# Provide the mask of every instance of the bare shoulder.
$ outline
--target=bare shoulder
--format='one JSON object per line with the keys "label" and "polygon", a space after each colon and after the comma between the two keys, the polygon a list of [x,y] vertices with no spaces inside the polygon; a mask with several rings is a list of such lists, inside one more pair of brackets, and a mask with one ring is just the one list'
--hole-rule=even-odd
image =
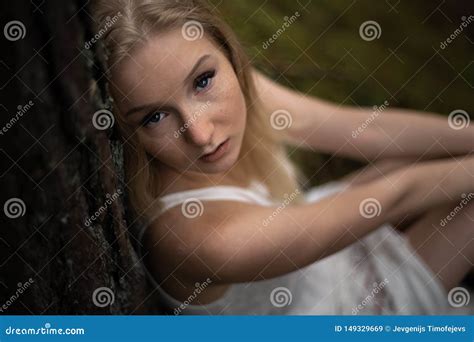
{"label": "bare shoulder", "polygon": [[[192,291],[196,282],[202,283],[209,278],[213,281],[213,269],[209,265],[213,256],[209,251],[214,246],[225,243],[222,233],[227,223],[235,219],[237,213],[243,212],[254,205],[233,201],[191,201],[174,207],[168,210],[158,217],[147,229],[144,236],[143,243],[146,250],[145,263],[154,277],[167,292],[177,299],[185,299]],[[204,295],[210,300],[216,298],[223,293],[226,286],[214,284],[208,288]]]}

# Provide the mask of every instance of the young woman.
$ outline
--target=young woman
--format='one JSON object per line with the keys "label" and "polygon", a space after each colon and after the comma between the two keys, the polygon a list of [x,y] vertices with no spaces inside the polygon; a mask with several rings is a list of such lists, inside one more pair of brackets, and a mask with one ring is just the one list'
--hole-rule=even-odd
{"label": "young woman", "polygon": [[[157,302],[176,314],[436,314],[454,310],[452,290],[472,268],[474,260],[474,201],[469,201],[474,190],[473,126],[458,130],[451,129],[444,117],[389,108],[376,118],[376,124],[365,124],[372,114],[370,110],[338,106],[278,85],[253,68],[231,30],[203,0],[95,0],[93,10],[98,30],[107,27],[101,38],[106,48],[110,92],[114,100],[114,111],[124,142],[128,191],[133,208],[148,223],[139,237],[145,263],[157,295]],[[284,145],[304,147],[370,162],[371,166],[353,176],[302,192],[303,182],[285,154]],[[462,210],[446,220],[455,206],[462,206]],[[407,221],[412,223],[402,232],[396,227]],[[470,296],[465,288],[454,288],[462,295]]]}

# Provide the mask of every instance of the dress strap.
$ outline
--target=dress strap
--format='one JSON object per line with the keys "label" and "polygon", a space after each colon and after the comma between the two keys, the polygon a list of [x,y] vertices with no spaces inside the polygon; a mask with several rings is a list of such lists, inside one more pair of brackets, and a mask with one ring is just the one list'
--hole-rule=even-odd
{"label": "dress strap", "polygon": [[[264,184],[253,180],[248,188],[235,186],[223,185],[201,188],[176,192],[165,195],[159,198],[160,208],[158,212],[154,217],[155,219],[161,215],[166,211],[178,205],[183,204],[184,208],[189,215],[194,215],[197,210],[203,210],[197,207],[201,205],[200,201],[207,201],[226,200],[258,204],[264,206],[270,206],[275,204],[271,197],[267,188]],[[144,226],[138,229],[138,240],[141,244],[147,226]]]}
{"label": "dress strap", "polygon": [[274,204],[269,195],[268,191],[262,183],[253,182],[248,189],[246,188],[235,186],[222,185],[202,188],[171,193],[163,196],[159,199],[161,204],[161,209],[158,214],[158,216],[165,212],[167,210],[178,205],[183,204],[187,201],[189,202],[198,200],[201,201],[229,200],[243,202],[260,204],[261,205],[270,205]]}

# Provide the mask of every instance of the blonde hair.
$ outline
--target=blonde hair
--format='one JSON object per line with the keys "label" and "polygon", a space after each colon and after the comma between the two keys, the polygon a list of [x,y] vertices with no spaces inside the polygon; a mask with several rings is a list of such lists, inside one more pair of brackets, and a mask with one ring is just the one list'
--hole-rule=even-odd
{"label": "blonde hair", "polygon": [[[201,24],[205,34],[221,47],[231,63],[236,74],[247,105],[247,124],[238,161],[232,170],[233,174],[245,176],[247,180],[255,179],[264,183],[269,189],[271,196],[278,200],[287,197],[291,193],[299,193],[298,179],[299,173],[289,161],[277,131],[272,127],[258,100],[251,72],[251,64],[241,45],[228,25],[213,12],[206,1],[196,0],[95,0],[92,5],[92,10],[99,32],[103,33],[100,37],[105,47],[107,58],[107,65],[109,69],[140,46],[144,45],[150,36],[166,29],[181,28],[186,23],[192,20]],[[136,138],[132,129],[127,124],[119,113],[115,112],[120,132],[126,140],[124,148],[125,168],[131,204],[136,213],[152,220],[161,191],[157,167],[159,162],[147,154]],[[109,25],[111,18],[119,18]]]}

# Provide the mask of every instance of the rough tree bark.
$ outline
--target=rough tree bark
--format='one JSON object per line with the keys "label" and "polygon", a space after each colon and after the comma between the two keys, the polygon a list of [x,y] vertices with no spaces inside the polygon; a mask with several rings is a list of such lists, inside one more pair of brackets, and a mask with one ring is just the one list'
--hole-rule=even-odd
{"label": "rough tree bark", "polygon": [[[1,4],[3,34],[0,39],[2,45],[0,95],[1,155],[2,165],[0,170],[2,218],[0,238],[0,314],[142,314],[157,313],[148,302],[153,292],[148,286],[143,268],[132,246],[133,238],[126,230],[130,220],[127,216],[121,145],[113,129],[103,130],[96,129],[93,124],[93,113],[108,106],[100,66],[102,56],[99,43],[86,50],[84,44],[91,36],[90,24],[91,18],[87,11],[87,0],[68,1],[56,0],[40,1],[18,0]],[[90,89],[97,87],[99,96],[92,96]]]}

